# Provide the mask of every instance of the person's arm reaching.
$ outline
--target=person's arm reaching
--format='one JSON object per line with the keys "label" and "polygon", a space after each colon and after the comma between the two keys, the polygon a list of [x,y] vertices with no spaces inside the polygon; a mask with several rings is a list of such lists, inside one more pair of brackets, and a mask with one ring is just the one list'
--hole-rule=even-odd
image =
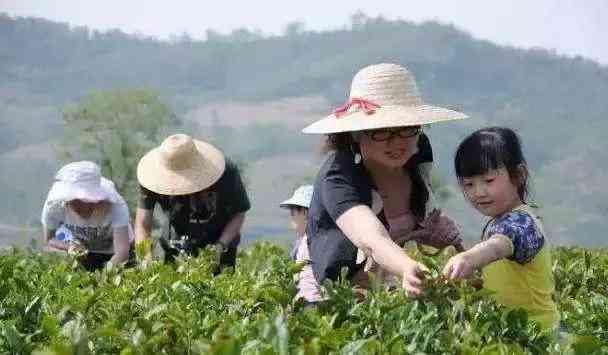
{"label": "person's arm reaching", "polygon": [[220,243],[225,247],[229,246],[232,242],[239,234],[243,225],[245,219],[246,213],[242,212],[243,213],[238,213],[234,216],[232,218],[227,224],[223,230],[221,235],[219,239],[218,238],[218,243]]}
{"label": "person's arm reaching", "polygon": [[364,205],[358,205],[349,209],[337,218],[336,222],[338,226],[344,233],[356,246],[374,259],[379,265],[393,274],[403,276],[403,286],[409,295],[420,295],[422,292],[422,280],[424,276],[423,272],[425,267],[412,259],[396,244],[390,238],[385,228],[370,208]]}
{"label": "person's arm reaching", "polygon": [[113,238],[114,254],[110,261],[113,265],[121,264],[127,261],[129,256],[129,250],[130,246],[129,243],[128,226],[114,228],[113,233]]}
{"label": "person's arm reaching", "polygon": [[69,245],[69,244],[63,241],[58,240],[53,237],[55,237],[56,229],[52,229],[44,228],[44,240],[45,242],[49,248],[61,251],[68,251]]}
{"label": "person's arm reaching", "polygon": [[493,237],[476,245],[470,249],[464,252],[458,254],[449,259],[443,270],[443,275],[450,279],[461,279],[471,277],[475,271],[495,261],[511,256],[513,253],[513,247],[510,239],[503,235],[494,235]]}
{"label": "person's arm reaching", "polygon": [[41,222],[43,226],[43,235],[44,243],[51,249],[62,251],[68,251],[71,244],[65,241],[56,239],[56,233],[64,221],[65,208],[63,204],[55,202],[56,203],[45,201],[41,215]]}
{"label": "person's arm reaching", "polygon": [[[150,239],[150,237],[152,226],[152,210],[137,208],[136,213],[134,229],[135,237],[135,244],[137,245],[141,243]],[[143,260],[152,260],[152,249],[147,249]]]}

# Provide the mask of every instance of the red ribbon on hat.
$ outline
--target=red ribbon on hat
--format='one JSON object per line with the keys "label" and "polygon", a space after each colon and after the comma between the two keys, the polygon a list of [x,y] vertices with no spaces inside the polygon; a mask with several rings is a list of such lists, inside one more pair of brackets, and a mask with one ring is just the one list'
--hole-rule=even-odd
{"label": "red ribbon on hat", "polygon": [[339,107],[334,110],[334,115],[339,118],[346,114],[352,106],[357,106],[364,111],[368,115],[375,113],[376,109],[381,107],[380,105],[368,100],[360,98],[351,98],[347,103]]}

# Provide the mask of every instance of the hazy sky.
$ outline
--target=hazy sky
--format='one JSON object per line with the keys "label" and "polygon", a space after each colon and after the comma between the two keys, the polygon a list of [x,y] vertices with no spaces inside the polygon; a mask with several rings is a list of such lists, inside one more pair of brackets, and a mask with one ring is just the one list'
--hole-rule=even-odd
{"label": "hazy sky", "polygon": [[282,1],[182,0],[163,1],[159,0],[0,0],[0,11],[13,16],[32,16],[100,29],[118,28],[129,33],[137,32],[166,39],[172,34],[188,33],[195,38],[204,38],[205,30],[209,28],[225,33],[237,28],[259,29],[264,33],[280,34],[288,22],[303,21],[308,29],[318,30],[340,28],[347,24],[351,15],[359,9],[369,16],[381,15],[389,19],[399,18],[416,22],[433,19],[452,24],[471,33],[476,37],[490,40],[497,43],[525,47],[541,47],[554,49],[563,54],[586,56],[608,65],[608,0],[524,0],[490,1],[486,0],[458,1],[359,0],[341,1],[319,0]]}

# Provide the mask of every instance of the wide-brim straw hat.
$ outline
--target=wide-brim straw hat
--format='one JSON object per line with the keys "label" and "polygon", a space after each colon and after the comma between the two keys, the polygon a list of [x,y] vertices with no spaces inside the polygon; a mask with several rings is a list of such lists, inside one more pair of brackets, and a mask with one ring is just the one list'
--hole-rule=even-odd
{"label": "wide-brim straw hat", "polygon": [[55,176],[55,180],[48,194],[47,201],[52,202],[67,202],[75,200],[79,200],[92,203],[103,201],[107,201],[111,203],[118,203],[124,200],[116,190],[113,182],[101,176],[101,170],[99,166],[93,162],[87,161],[80,161],[67,164],[60,169]]}
{"label": "wide-brim straw hat", "polygon": [[280,208],[286,208],[297,207],[310,208],[313,192],[313,185],[303,185],[296,189],[293,194],[290,198],[280,203]]}
{"label": "wide-brim straw hat", "polygon": [[195,140],[184,134],[175,134],[166,138],[160,146],[149,151],[139,162],[137,169],[137,177],[140,184],[147,189],[156,193],[164,195],[183,195],[201,191],[211,186],[220,179],[225,169],[225,158],[222,152],[210,144],[199,140]]}
{"label": "wide-brim straw hat", "polygon": [[326,134],[377,129],[394,127],[415,126],[467,118],[465,114],[449,109],[425,104],[420,95],[413,74],[406,68],[400,65],[383,63],[369,66],[362,69],[355,75],[352,82],[349,101],[343,106],[335,110],[333,114],[311,124],[303,129],[303,133],[316,134]]}

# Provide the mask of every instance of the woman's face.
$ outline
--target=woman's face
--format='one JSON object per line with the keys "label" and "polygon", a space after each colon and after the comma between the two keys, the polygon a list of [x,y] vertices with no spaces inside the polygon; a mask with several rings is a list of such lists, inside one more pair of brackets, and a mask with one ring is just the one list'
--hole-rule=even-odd
{"label": "woman's face", "polygon": [[106,201],[89,202],[87,201],[77,199],[75,200],[69,201],[69,207],[77,214],[84,219],[90,218],[94,211],[95,211],[106,207],[107,203]]}
{"label": "woman's face", "polygon": [[301,238],[305,233],[306,229],[307,215],[307,210],[304,208],[290,208],[291,220],[291,227],[295,230],[297,235]]}
{"label": "woman's face", "polygon": [[419,127],[398,127],[383,129],[366,131],[360,136],[359,143],[361,154],[364,160],[369,162],[390,168],[401,168],[417,151],[418,138],[421,131]]}

